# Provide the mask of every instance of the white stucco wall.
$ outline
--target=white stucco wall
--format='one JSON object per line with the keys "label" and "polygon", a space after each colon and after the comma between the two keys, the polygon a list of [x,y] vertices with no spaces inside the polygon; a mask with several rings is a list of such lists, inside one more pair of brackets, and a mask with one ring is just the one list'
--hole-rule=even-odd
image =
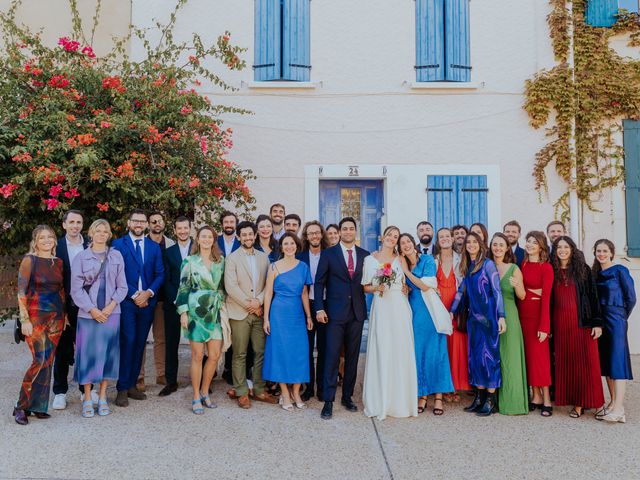
{"label": "white stucco wall", "polygon": [[[222,76],[240,89],[224,95],[205,85],[200,89],[216,102],[247,108],[255,113],[250,116],[227,115],[224,121],[234,129],[234,147],[230,159],[252,169],[258,178],[252,186],[262,213],[274,202],[285,203],[288,212],[298,212],[306,221],[318,216],[318,167],[323,166],[323,178],[346,178],[346,165],[360,165],[361,178],[385,178],[385,224],[395,224],[409,231],[426,215],[426,175],[432,172],[448,174],[488,173],[490,182],[489,229],[494,232],[508,219],[519,219],[525,231],[544,228],[553,217],[552,201],[563,192],[563,186],[549,170],[549,198],[539,199],[531,173],[535,154],[545,143],[544,132],[531,129],[522,107],[524,82],[542,68],[551,67],[554,63],[546,21],[548,3],[537,0],[472,0],[471,7],[472,88],[412,89],[415,78],[415,2],[411,0],[312,0],[311,5],[311,82],[303,89],[265,84],[259,89],[253,81],[253,0],[191,0],[178,20],[176,35],[187,40],[194,31],[210,41],[226,30],[231,30],[232,42],[248,48],[244,56],[249,67],[241,72],[226,72]],[[597,237],[612,237],[622,254],[625,246],[624,199],[622,188],[603,197],[603,214],[584,213],[586,255],[591,262],[590,246]],[[154,18],[167,19],[171,2],[161,0],[133,0],[132,19],[137,26],[152,26]],[[640,352],[640,312],[632,317],[630,336],[633,352]],[[639,278],[638,262],[625,262]],[[132,42],[132,54],[141,54],[140,46]]]}

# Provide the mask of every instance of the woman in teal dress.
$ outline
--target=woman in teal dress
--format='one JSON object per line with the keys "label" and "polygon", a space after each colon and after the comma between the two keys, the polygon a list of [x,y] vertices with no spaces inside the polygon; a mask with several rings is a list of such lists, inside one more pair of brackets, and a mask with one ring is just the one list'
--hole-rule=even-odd
{"label": "woman in teal dress", "polygon": [[409,301],[412,312],[412,317],[418,386],[418,413],[422,413],[426,409],[428,395],[435,394],[433,414],[438,416],[443,414],[443,393],[454,392],[447,346],[447,335],[437,332],[433,321],[422,295],[422,291],[433,287],[424,283],[422,279],[430,276],[436,286],[436,266],[434,258],[427,254],[420,255],[416,249],[416,242],[410,234],[404,233],[399,238],[399,244],[403,268],[407,283],[411,289],[409,293]]}
{"label": "woman in teal dress", "polygon": [[[193,390],[192,411],[196,414],[204,414],[203,406],[211,409],[216,407],[209,397],[208,393],[221,353],[223,341],[223,331],[220,320],[220,311],[224,298],[223,282],[224,276],[224,259],[217,245],[217,235],[211,227],[203,226],[198,230],[191,254],[182,263],[180,283],[175,304],[179,315],[184,336],[191,342],[191,362],[190,373]],[[203,368],[202,364],[205,348],[208,356]]]}
{"label": "woman in teal dress", "polygon": [[523,335],[515,300],[515,296],[522,300],[526,295],[521,272],[516,263],[516,257],[509,245],[507,237],[501,233],[495,233],[491,241],[489,257],[495,264],[501,278],[500,285],[502,292],[505,312],[506,330],[500,337],[500,360],[502,384],[498,392],[498,408],[500,413],[506,415],[520,415],[529,413],[528,402],[528,392]]}

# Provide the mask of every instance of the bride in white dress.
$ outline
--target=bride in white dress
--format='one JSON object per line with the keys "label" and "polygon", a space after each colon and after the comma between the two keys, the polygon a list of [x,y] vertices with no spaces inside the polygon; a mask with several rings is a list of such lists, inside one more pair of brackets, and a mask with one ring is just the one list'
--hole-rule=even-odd
{"label": "bride in white dress", "polygon": [[[417,379],[412,322],[412,313],[406,294],[402,291],[404,283],[404,275],[397,252],[397,246],[400,233],[398,227],[390,226],[384,230],[381,250],[365,258],[363,270],[362,282],[366,293],[375,293],[369,317],[369,332],[366,359],[363,399],[365,415],[383,420],[388,416],[397,417],[417,416]],[[390,286],[378,284],[376,273],[385,263],[390,263],[396,275],[394,282]]]}

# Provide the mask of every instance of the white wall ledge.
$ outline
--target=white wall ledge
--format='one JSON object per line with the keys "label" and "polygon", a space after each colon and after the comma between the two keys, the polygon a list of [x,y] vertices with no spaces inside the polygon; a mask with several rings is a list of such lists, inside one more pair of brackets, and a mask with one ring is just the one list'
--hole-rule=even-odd
{"label": "white wall ledge", "polygon": [[244,84],[250,89],[313,89],[317,88],[317,84],[310,82],[286,81],[252,81]]}
{"label": "white wall ledge", "polygon": [[473,82],[408,82],[411,89],[420,90],[477,90],[481,88],[481,84]]}

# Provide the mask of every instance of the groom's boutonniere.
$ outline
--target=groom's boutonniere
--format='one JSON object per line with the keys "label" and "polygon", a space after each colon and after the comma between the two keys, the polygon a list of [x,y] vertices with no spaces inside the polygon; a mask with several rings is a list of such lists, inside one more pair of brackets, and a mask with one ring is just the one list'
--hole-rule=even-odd
{"label": "groom's boutonniere", "polygon": [[[373,280],[378,285],[385,285],[389,287],[393,284],[396,278],[396,272],[392,269],[392,264],[387,262],[379,265]],[[383,297],[383,292],[378,292],[380,297]]]}

